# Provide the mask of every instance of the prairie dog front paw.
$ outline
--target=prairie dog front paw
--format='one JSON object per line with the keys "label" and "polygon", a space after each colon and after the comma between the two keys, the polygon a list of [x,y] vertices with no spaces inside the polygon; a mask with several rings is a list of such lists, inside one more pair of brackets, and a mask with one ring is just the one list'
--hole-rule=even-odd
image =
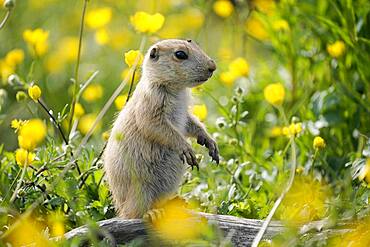
{"label": "prairie dog front paw", "polygon": [[216,163],[219,164],[219,153],[218,149],[217,144],[212,138],[206,135],[199,135],[197,138],[197,143],[208,148],[209,152],[209,154]]}
{"label": "prairie dog front paw", "polygon": [[183,162],[185,162],[184,157],[185,157],[187,164],[191,166],[192,170],[195,166],[199,171],[199,166],[196,158],[195,153],[190,145],[187,143],[181,150],[180,157]]}

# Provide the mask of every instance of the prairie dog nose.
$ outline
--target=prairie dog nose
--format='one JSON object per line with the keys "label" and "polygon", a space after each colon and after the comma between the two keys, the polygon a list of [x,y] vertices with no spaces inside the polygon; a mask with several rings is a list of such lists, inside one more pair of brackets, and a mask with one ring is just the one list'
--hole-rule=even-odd
{"label": "prairie dog nose", "polygon": [[207,63],[209,72],[212,72],[216,70],[216,65],[214,61],[213,60],[209,60]]}

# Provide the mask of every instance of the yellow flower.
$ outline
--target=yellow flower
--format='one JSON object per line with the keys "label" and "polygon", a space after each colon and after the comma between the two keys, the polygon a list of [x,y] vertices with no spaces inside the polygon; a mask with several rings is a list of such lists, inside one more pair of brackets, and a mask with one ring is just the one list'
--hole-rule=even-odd
{"label": "yellow flower", "polygon": [[105,28],[101,28],[99,29],[95,32],[95,36],[94,37],[97,44],[102,45],[106,45],[110,40],[110,35],[109,35],[107,30]]}
{"label": "yellow flower", "polygon": [[288,136],[288,137],[292,135],[294,136],[300,133],[301,131],[302,133],[302,124],[300,123],[293,123],[288,126],[284,127],[283,126],[282,133],[287,136]]}
{"label": "yellow flower", "polygon": [[5,58],[5,62],[10,66],[15,67],[17,65],[22,63],[24,59],[24,53],[22,49],[14,49],[7,53],[6,57]]}
{"label": "yellow flower", "polygon": [[42,120],[38,119],[33,119],[29,120],[25,123],[23,125],[20,129],[18,139],[19,145],[20,147],[28,150],[32,150],[39,144],[43,141],[46,135],[46,126]]}
{"label": "yellow flower", "polygon": [[[128,75],[129,80],[127,81],[131,82],[132,78],[133,71],[132,71],[128,68],[126,68],[122,71],[121,76],[122,80],[124,80]],[[136,70],[134,80],[134,81],[136,84],[139,80],[141,75],[139,70]]]}
{"label": "yellow flower", "polygon": [[289,25],[287,21],[282,19],[278,19],[280,20],[273,21],[272,26],[273,29],[277,31],[284,31],[289,30]]}
{"label": "yellow flower", "polygon": [[188,8],[180,13],[172,14],[166,17],[166,22],[159,34],[160,37],[165,39],[174,38],[181,36],[186,32],[194,31],[198,29],[203,25],[205,17],[203,13],[199,9],[193,8]]}
{"label": "yellow flower", "polygon": [[86,16],[86,22],[87,26],[93,29],[97,29],[101,28],[105,26],[111,21],[112,17],[112,9],[108,7],[106,7],[102,8],[94,9],[88,12]]}
{"label": "yellow flower", "polygon": [[66,60],[65,61],[71,62],[76,60],[78,52],[78,47],[79,41],[78,37],[66,37],[62,39],[58,45],[57,52],[58,58],[62,60],[62,61]]}
{"label": "yellow flower", "polygon": [[22,148],[18,149],[17,149],[15,153],[16,161],[19,166],[30,165],[31,165],[34,160],[36,155],[33,153],[26,150]]}
{"label": "yellow flower", "polygon": [[363,168],[362,168],[360,173],[358,179],[361,181],[365,179],[365,180],[369,185],[370,183],[370,158],[368,158],[367,157],[366,162]]}
{"label": "yellow flower", "polygon": [[206,119],[207,115],[207,108],[205,104],[200,104],[202,105],[194,105],[192,109],[193,114],[198,117],[198,118],[200,121],[204,121]]}
{"label": "yellow flower", "polygon": [[64,216],[61,212],[57,211],[59,212],[54,212],[49,215],[48,218],[48,224],[50,228],[52,237],[63,237],[63,236],[65,232],[64,221]]}
{"label": "yellow flower", "polygon": [[316,136],[313,141],[313,147],[316,149],[321,149],[325,148],[326,144],[324,139],[322,137],[318,136]]}
{"label": "yellow flower", "polygon": [[10,75],[14,73],[14,68],[15,67],[11,66],[4,61],[0,60],[0,76],[3,80],[7,80]]}
{"label": "yellow flower", "polygon": [[234,82],[238,77],[239,76],[234,73],[230,71],[225,71],[220,74],[220,79],[224,84],[228,86],[232,86]]}
{"label": "yellow flower", "polygon": [[41,89],[36,85],[34,85],[28,88],[28,93],[31,99],[32,99],[36,102],[38,101],[41,96]]}
{"label": "yellow flower", "polygon": [[255,38],[259,40],[266,40],[269,38],[269,34],[267,33],[266,28],[264,24],[255,14],[252,14],[247,20],[245,24],[245,28],[248,34]]}
{"label": "yellow flower", "polygon": [[266,100],[267,101],[271,104],[277,106],[282,104],[284,100],[285,96],[285,91],[284,86],[280,83],[273,83],[275,84],[270,84],[265,87],[264,90],[264,96]]}
{"label": "yellow flower", "polygon": [[283,129],[280,127],[277,126],[273,127],[270,131],[270,136],[273,137],[277,137],[282,135],[283,133]]}
{"label": "yellow flower", "polygon": [[191,212],[187,207],[186,203],[181,199],[176,198],[169,201],[160,207],[163,208],[165,217],[163,217],[153,222],[153,228],[159,235],[167,240],[174,241],[194,240],[201,237],[202,233],[207,232],[208,228],[207,220],[206,219]]}
{"label": "yellow flower", "polygon": [[218,57],[223,60],[230,60],[232,58],[233,54],[233,53],[232,49],[231,49],[227,47],[221,47],[218,51]]}
{"label": "yellow flower", "polygon": [[120,95],[115,99],[114,103],[117,109],[117,110],[121,110],[126,102],[127,98],[127,97],[126,93],[125,95]]}
{"label": "yellow flower", "polygon": [[103,95],[103,89],[101,85],[97,84],[91,84],[93,85],[89,85],[85,90],[82,95],[82,98],[88,102],[92,102],[97,100],[101,98]]}
{"label": "yellow flower", "polygon": [[49,32],[39,28],[38,28],[34,30],[32,30],[28,29],[23,32],[23,39],[25,40],[29,47],[32,52],[37,56],[41,56],[45,54],[48,48],[48,40]]}
{"label": "yellow flower", "polygon": [[258,9],[260,11],[268,15],[272,15],[274,12],[276,8],[276,5],[274,0],[252,0],[252,5]]}
{"label": "yellow flower", "polygon": [[106,131],[102,133],[102,138],[104,141],[108,141],[108,140],[110,136],[110,132],[108,131]]}
{"label": "yellow flower", "polygon": [[85,114],[85,111],[83,107],[80,103],[76,103],[75,106],[74,112],[74,116],[75,118],[79,118]]}
{"label": "yellow flower", "polygon": [[224,18],[229,17],[232,13],[234,9],[234,7],[232,3],[228,0],[218,0],[214,2],[213,7],[214,12],[219,16]]}
{"label": "yellow flower", "polygon": [[336,234],[330,239],[329,240],[327,245],[325,246],[332,247],[366,247],[370,246],[370,227],[369,229],[370,221],[370,217],[368,216],[367,216],[363,218],[359,217],[360,219],[356,221],[347,223],[350,227],[350,231],[345,231],[341,234]]}
{"label": "yellow flower", "polygon": [[[87,134],[91,128],[92,128],[94,123],[96,119],[96,118],[95,114],[86,114],[80,118],[78,128],[83,135]],[[101,127],[100,126],[100,124],[98,124],[97,128]]]}
{"label": "yellow flower", "polygon": [[137,12],[132,16],[130,17],[130,21],[131,23],[134,27],[136,31],[144,33],[153,33],[159,30],[163,25],[165,20],[164,16],[159,13],[158,13],[151,15],[145,12],[139,11],[141,12]]}
{"label": "yellow flower", "polygon": [[328,210],[328,206],[327,201],[330,196],[330,190],[328,186],[310,177],[297,176],[291,188],[283,200],[279,209],[277,213],[278,218],[285,221],[289,224],[303,224],[315,220],[319,220],[326,216]]}
{"label": "yellow flower", "polygon": [[138,67],[142,64],[143,60],[143,56],[139,50],[130,50],[124,54],[126,64],[130,67],[132,67],[135,63],[137,68]]}
{"label": "yellow flower", "polygon": [[337,41],[332,44],[328,44],[327,46],[327,50],[330,56],[334,57],[332,58],[337,58],[343,55],[345,51],[346,47],[344,42],[339,40],[340,41]]}
{"label": "yellow flower", "polygon": [[12,246],[16,247],[25,246],[36,246],[40,247],[53,246],[46,236],[44,230],[45,230],[43,226],[29,216],[23,215],[11,226],[6,235],[5,240],[6,242],[10,242]]}
{"label": "yellow flower", "polygon": [[[54,73],[60,72],[63,68],[66,63],[75,61],[77,57],[79,39],[76,37],[64,37],[58,44],[55,52],[54,52],[48,56],[45,66],[49,72]],[[84,45],[82,45],[82,48],[81,53],[83,53],[84,49]]]}
{"label": "yellow flower", "polygon": [[232,61],[229,66],[229,71],[239,76],[247,76],[249,72],[249,66],[247,62],[244,58],[239,57]]}

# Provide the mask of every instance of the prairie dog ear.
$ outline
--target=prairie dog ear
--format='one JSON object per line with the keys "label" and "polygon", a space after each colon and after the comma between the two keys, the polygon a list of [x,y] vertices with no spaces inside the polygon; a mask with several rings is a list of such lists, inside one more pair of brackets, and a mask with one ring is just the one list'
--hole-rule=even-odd
{"label": "prairie dog ear", "polygon": [[157,46],[153,46],[155,47],[151,48],[150,53],[150,58],[154,60],[158,60],[159,54],[159,50]]}

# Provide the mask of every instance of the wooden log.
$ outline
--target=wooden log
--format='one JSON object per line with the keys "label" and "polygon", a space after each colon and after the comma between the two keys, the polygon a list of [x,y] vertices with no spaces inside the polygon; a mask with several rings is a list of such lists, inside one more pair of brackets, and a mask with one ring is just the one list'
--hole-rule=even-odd
{"label": "wooden log", "polygon": [[[254,238],[261,226],[263,221],[259,220],[240,218],[232,216],[208,214],[206,213],[199,213],[200,215],[205,217],[210,224],[215,224],[224,232],[224,236],[230,238],[234,246],[250,246]],[[141,219],[131,219],[127,220],[116,218],[97,222],[102,231],[106,233],[104,236],[109,236],[112,242],[119,244],[127,243],[138,237],[145,239],[148,237],[148,232],[145,225]],[[270,238],[283,231],[283,226],[278,222],[272,222],[268,228],[264,238]],[[65,234],[66,239],[70,239],[78,236],[82,237],[86,235],[88,231],[88,226],[82,226],[72,230]]]}

